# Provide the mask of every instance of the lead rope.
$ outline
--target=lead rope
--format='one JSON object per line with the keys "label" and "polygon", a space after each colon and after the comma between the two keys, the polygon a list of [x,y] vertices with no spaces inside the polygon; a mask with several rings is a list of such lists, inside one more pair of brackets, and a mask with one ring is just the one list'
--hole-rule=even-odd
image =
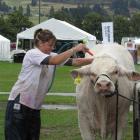
{"label": "lead rope", "polygon": [[[139,132],[135,129],[138,128],[138,123],[136,117],[136,113],[135,115],[136,111],[136,107],[135,109],[136,104],[133,100],[133,139],[136,140],[137,140],[138,133]],[[136,100],[136,84],[135,82],[133,90],[134,96],[134,100]]]}
{"label": "lead rope", "polygon": [[[136,89],[137,83],[134,84],[134,89],[133,90],[134,94],[133,109],[133,140],[139,140],[140,138],[140,111],[139,113],[140,109],[140,94],[139,89],[137,92]],[[136,99],[138,103],[134,102]]]}
{"label": "lead rope", "polygon": [[119,97],[118,90],[118,82],[116,82],[116,87],[115,85],[116,89],[116,118],[115,131],[115,140],[117,140],[118,126],[118,102],[119,98],[117,97]]}
{"label": "lead rope", "polygon": [[49,92],[53,84],[55,78],[56,66],[55,64],[54,67],[54,68],[52,80],[49,86],[47,93]]}

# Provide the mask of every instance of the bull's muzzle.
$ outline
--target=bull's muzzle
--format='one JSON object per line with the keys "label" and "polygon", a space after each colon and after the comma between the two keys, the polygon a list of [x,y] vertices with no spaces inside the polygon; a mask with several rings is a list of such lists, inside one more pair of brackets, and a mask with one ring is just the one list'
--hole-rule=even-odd
{"label": "bull's muzzle", "polygon": [[96,92],[102,95],[106,95],[105,96],[110,94],[114,92],[115,90],[115,86],[113,82],[111,80],[107,75],[103,75],[103,74],[99,76],[98,77],[98,78],[95,83],[94,87]]}

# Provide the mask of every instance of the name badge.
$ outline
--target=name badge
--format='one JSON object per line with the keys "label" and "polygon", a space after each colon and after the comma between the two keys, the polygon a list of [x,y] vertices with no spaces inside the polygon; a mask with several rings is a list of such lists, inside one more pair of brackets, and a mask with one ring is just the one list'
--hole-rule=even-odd
{"label": "name badge", "polygon": [[17,103],[15,103],[13,109],[18,110],[20,110],[21,105]]}

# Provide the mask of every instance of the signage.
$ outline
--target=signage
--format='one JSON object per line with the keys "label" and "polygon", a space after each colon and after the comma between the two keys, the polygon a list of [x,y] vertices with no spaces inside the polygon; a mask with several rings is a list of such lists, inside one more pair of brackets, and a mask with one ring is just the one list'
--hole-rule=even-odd
{"label": "signage", "polygon": [[109,43],[113,43],[114,41],[113,28],[113,22],[103,22],[102,25],[102,32],[103,42],[104,44]]}

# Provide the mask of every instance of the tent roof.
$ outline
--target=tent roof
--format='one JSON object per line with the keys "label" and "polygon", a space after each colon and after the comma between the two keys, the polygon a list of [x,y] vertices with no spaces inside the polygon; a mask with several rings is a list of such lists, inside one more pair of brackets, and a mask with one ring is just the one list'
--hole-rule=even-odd
{"label": "tent roof", "polygon": [[10,40],[1,35],[0,36],[0,41],[10,42]]}
{"label": "tent roof", "polygon": [[136,39],[134,40],[135,44],[139,45],[140,43],[140,39]]}
{"label": "tent roof", "polygon": [[27,29],[24,31],[17,34],[17,38],[20,39],[33,39],[34,33],[37,29],[41,28],[46,29],[48,29],[53,32],[57,39],[62,40],[81,40],[87,38],[89,40],[96,40],[96,37],[76,27],[64,21],[59,20],[52,18],[39,24],[28,29]]}

